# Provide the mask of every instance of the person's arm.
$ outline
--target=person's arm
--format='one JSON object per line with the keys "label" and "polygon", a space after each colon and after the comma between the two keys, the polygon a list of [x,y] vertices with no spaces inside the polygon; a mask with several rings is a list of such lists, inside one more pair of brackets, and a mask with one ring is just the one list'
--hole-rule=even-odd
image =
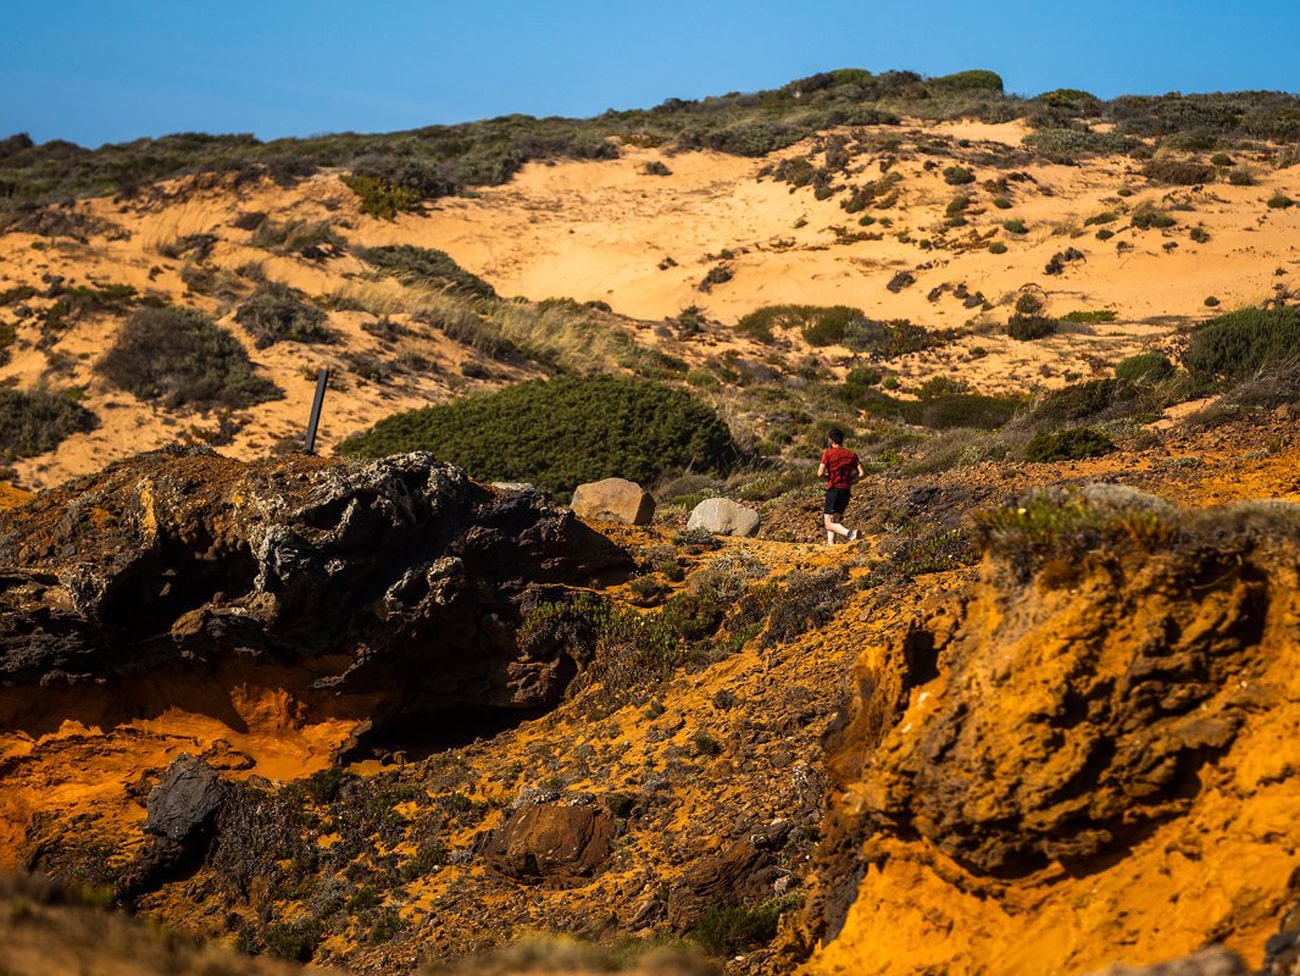
{"label": "person's arm", "polygon": [[818,479],[825,479],[827,476],[827,465],[823,462],[819,464],[818,473]]}
{"label": "person's arm", "polygon": [[861,463],[859,462],[856,469],[855,481],[862,480],[865,476],[865,472]]}

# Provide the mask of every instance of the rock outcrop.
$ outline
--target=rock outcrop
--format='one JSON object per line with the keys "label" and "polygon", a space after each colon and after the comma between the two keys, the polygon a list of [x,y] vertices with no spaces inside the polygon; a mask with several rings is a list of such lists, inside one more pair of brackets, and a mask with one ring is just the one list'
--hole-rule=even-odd
{"label": "rock outcrop", "polygon": [[822,886],[823,935],[839,935],[820,960],[826,972],[847,959],[871,957],[878,973],[913,972],[923,965],[977,972],[999,957],[998,972],[1082,971],[1115,958],[1113,946],[1123,943],[1135,964],[1231,936],[1230,947],[1257,954],[1291,900],[1289,877],[1300,862],[1300,833],[1288,811],[1300,798],[1300,746],[1291,730],[1300,718],[1299,658],[1293,629],[1300,610],[1300,507],[1260,502],[1205,514],[1182,513],[1136,493],[1096,492],[1058,505],[1015,507],[991,522],[982,584],[935,600],[894,645],[867,649],[857,667],[855,696],[830,749],[831,796],[822,877],[840,881]]}
{"label": "rock outcrop", "polygon": [[751,536],[757,532],[760,524],[760,517],[758,512],[729,499],[721,498],[710,498],[700,502],[692,511],[687,524],[687,529],[703,529],[715,534],[744,537]]}
{"label": "rock outcrop", "polygon": [[571,502],[571,509],[582,518],[603,521],[613,521],[636,525],[648,525],[653,518],[656,506],[653,497],[635,482],[620,478],[608,478],[597,482],[581,484],[575,489]]}
{"label": "rock outcrop", "polygon": [[227,680],[242,668],[279,668],[306,707],[328,710],[350,695],[378,726],[397,716],[449,708],[532,708],[555,704],[577,666],[561,652],[535,660],[515,646],[520,603],[528,587],[587,582],[626,563],[626,554],[533,491],[499,492],[472,483],[462,472],[419,453],[354,465],[301,455],[249,465],[202,450],[145,454],[37,497],[21,510],[0,513],[0,724],[40,731],[78,709],[138,708],[128,689],[177,668],[198,679]]}

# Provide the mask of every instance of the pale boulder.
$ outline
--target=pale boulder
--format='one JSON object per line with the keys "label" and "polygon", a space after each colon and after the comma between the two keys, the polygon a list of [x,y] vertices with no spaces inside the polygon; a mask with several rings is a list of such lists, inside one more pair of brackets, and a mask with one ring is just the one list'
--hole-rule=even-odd
{"label": "pale boulder", "polygon": [[760,522],[760,517],[757,511],[725,498],[711,498],[701,501],[692,511],[687,525],[687,529],[704,529],[712,533],[731,536],[750,536],[757,532]]}
{"label": "pale boulder", "polygon": [[596,482],[579,485],[574,492],[570,507],[580,518],[603,521],[613,521],[637,525],[648,525],[654,516],[655,504],[653,497],[636,483],[620,478],[609,478]]}

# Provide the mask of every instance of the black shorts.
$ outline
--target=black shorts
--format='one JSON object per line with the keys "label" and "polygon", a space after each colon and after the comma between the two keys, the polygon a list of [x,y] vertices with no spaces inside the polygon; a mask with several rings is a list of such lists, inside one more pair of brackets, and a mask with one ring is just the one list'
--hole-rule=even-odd
{"label": "black shorts", "polygon": [[828,488],[826,491],[824,513],[828,515],[840,515],[845,511],[850,499],[850,488]]}

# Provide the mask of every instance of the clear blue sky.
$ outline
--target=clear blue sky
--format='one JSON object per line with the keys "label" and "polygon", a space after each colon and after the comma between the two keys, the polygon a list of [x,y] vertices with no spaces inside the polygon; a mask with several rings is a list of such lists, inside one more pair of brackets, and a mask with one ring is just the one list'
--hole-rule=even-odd
{"label": "clear blue sky", "polygon": [[933,76],[971,67],[1000,72],[1010,92],[1029,95],[1057,87],[1085,88],[1101,96],[1260,89],[1300,91],[1300,4],[1293,0],[1071,0],[930,2],[926,0],[848,0],[820,4],[797,0],[599,0],[568,2],[505,0],[340,2],[336,0],[165,0],[0,0],[0,137],[24,130],[39,142],[61,137],[88,146],[177,132],[250,132],[263,139],[345,131],[383,132],[513,113],[589,117],[610,108],[646,108],[670,97],[689,98],[774,87],[814,72],[836,68],[909,69]]}

